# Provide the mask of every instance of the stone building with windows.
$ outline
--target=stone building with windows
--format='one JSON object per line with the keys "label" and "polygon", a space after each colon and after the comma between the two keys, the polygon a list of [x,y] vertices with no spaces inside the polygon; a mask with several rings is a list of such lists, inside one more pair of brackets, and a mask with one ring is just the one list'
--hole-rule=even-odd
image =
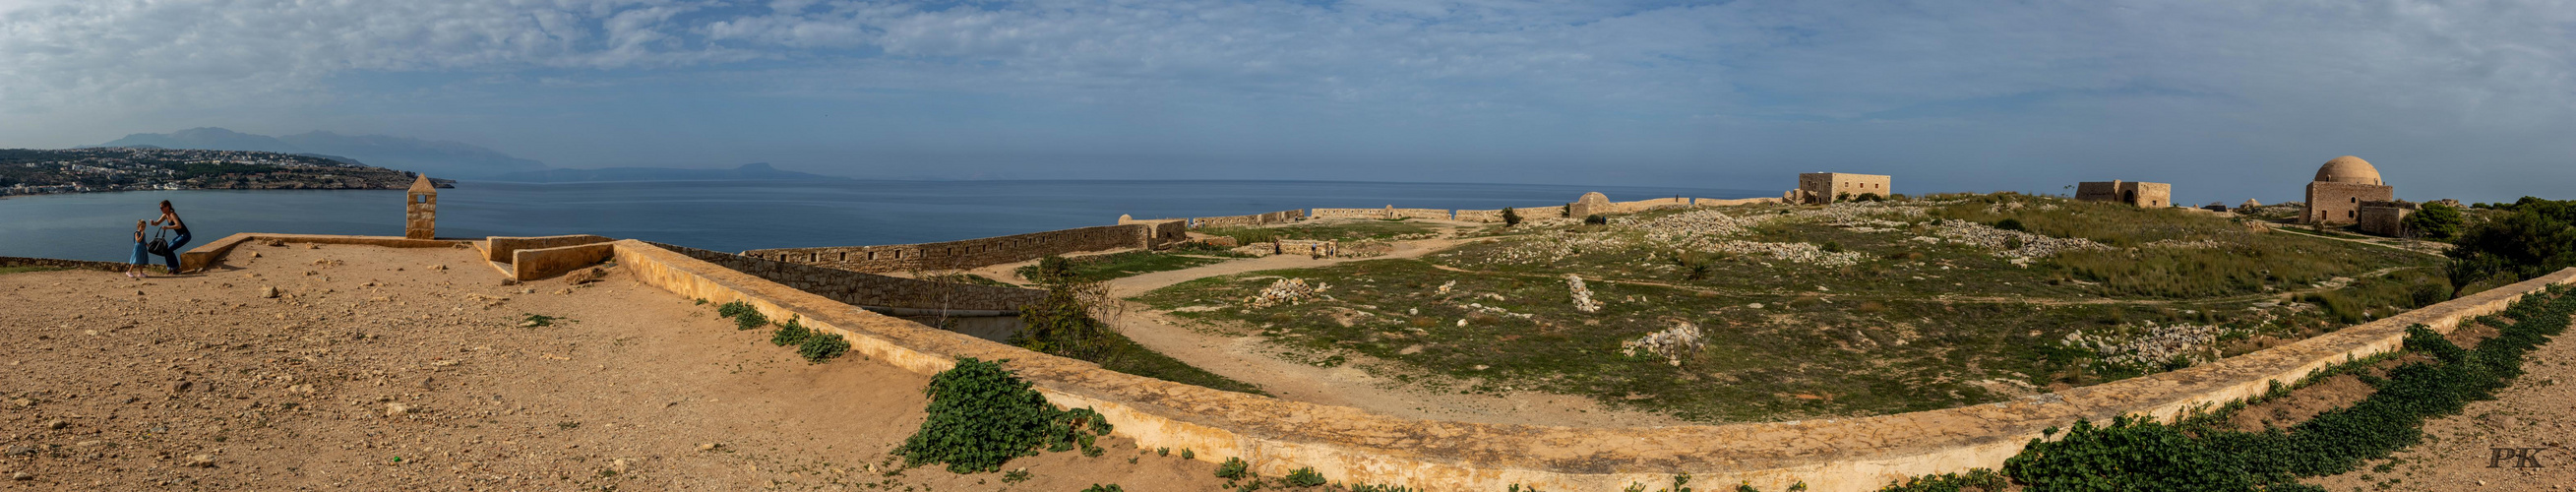
{"label": "stone building with windows", "polygon": [[2358,226],[2363,232],[2382,236],[2401,237],[2412,236],[2411,231],[2405,230],[2404,221],[2408,216],[2421,209],[2419,204],[2402,200],[2390,200],[2386,201],[2362,201],[2357,218]]}
{"label": "stone building with windows", "polygon": [[2165,207],[2173,205],[2171,198],[2171,185],[2167,183],[2129,182],[2116,180],[2107,182],[2079,182],[2077,189],[2076,199],[2091,201],[2116,201],[2142,207]]}
{"label": "stone building with windows", "polygon": [[2354,156],[2343,156],[2332,159],[2322,166],[2306,189],[2306,209],[2301,222],[2320,224],[2351,223],[2360,222],[2364,202],[2382,202],[2394,200],[2393,187],[2385,184],[2377,170],[2368,162]]}
{"label": "stone building with windows", "polygon": [[1783,201],[1794,204],[1825,204],[1843,200],[1849,200],[1864,194],[1872,194],[1884,198],[1891,197],[1892,176],[1821,172],[1800,174],[1798,188],[1784,193]]}

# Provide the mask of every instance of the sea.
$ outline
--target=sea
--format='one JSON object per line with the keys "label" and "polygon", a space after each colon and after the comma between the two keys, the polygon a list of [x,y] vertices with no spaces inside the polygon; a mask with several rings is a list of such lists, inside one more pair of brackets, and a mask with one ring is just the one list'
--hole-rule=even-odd
{"label": "sea", "polygon": [[[1307,208],[1412,208],[1487,209],[1568,203],[1586,192],[1603,192],[1616,202],[1668,197],[1735,198],[1774,196],[1778,192],[1686,186],[1602,186],[1306,181],[927,181],[823,180],[819,181],[678,181],[535,184],[467,181],[440,191],[436,233],[441,237],[528,236],[586,234],[647,240],[721,251],[770,248],[896,244],[946,241],[1113,224],[1123,214],[1142,219],[1239,215]],[[157,202],[169,200],[192,230],[194,246],[239,232],[365,235],[403,234],[402,190],[183,190],[0,197],[0,255],[122,262],[130,252],[134,222],[157,217]]]}

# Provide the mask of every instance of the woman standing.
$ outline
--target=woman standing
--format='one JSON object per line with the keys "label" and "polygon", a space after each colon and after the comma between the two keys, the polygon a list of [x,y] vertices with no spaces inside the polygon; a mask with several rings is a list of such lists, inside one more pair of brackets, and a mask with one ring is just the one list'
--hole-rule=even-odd
{"label": "woman standing", "polygon": [[165,259],[170,273],[174,275],[181,273],[181,266],[179,255],[185,244],[191,240],[190,230],[175,212],[171,202],[165,200],[160,202],[161,216],[150,222],[176,233],[176,237],[172,239],[168,246],[168,252],[162,255]]}

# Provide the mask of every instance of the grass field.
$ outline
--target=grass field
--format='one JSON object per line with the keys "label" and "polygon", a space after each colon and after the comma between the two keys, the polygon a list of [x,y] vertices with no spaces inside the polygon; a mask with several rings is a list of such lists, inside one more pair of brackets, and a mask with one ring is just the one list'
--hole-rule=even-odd
{"label": "grass field", "polygon": [[[1072,274],[1082,281],[1099,281],[1136,275],[1145,273],[1183,269],[1226,261],[1220,258],[1210,258],[1200,254],[1184,254],[1168,252],[1132,251],[1111,254],[1068,258]],[[1037,265],[1023,266],[1016,272],[1023,278],[1037,278]]]}
{"label": "grass field", "polygon": [[1437,231],[1437,227],[1417,222],[1401,220],[1347,219],[1325,219],[1271,227],[1216,227],[1194,231],[1202,234],[1235,238],[1241,244],[1276,241],[1280,239],[1356,241],[1424,237]]}
{"label": "grass field", "polygon": [[[1321,365],[1369,359],[1362,368],[1441,391],[1534,390],[1587,396],[1611,405],[1659,411],[1703,422],[1782,420],[1891,413],[1951,407],[2159,372],[2292,341],[2444,299],[2449,289],[2435,256],[2295,234],[2264,233],[2218,215],[2014,195],[1981,195],[1939,201],[1805,207],[1769,205],[1620,215],[1604,226],[1563,223],[1484,229],[1485,238],[1419,259],[1357,261],[1323,268],[1258,272],[1196,280],[1145,294],[1137,299],[1172,314],[1262,332],[1302,360]],[[1705,346],[1676,359],[1624,350],[1624,344],[1686,324],[1698,328]],[[1315,297],[1294,304],[1252,305],[1241,301],[1288,277],[1323,286]],[[1582,278],[1599,310],[1579,310],[1567,274]]]}

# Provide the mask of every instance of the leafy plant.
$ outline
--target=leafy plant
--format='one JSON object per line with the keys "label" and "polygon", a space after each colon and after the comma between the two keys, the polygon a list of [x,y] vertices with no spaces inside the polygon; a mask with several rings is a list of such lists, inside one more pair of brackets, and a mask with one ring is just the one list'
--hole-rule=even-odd
{"label": "leafy plant", "polygon": [[791,318],[775,330],[770,341],[776,346],[787,346],[800,345],[808,338],[814,335],[813,331],[803,326],[797,318]]}
{"label": "leafy plant", "polygon": [[1215,471],[1215,477],[1231,480],[1237,480],[1249,476],[1248,463],[1238,457],[1233,457],[1221,464]]}
{"label": "leafy plant", "polygon": [[736,321],[738,330],[748,330],[768,325],[770,321],[754,307],[743,301],[733,301],[718,306],[718,317],[731,318]]}
{"label": "leafy plant", "polygon": [[798,353],[812,363],[819,363],[846,354],[852,345],[840,334],[816,332],[800,340]]}
{"label": "leafy plant", "polygon": [[552,326],[554,322],[564,318],[537,314],[525,314],[521,326],[532,327],[541,327]]}
{"label": "leafy plant", "polygon": [[1094,484],[1084,490],[1083,492],[1124,492],[1122,487],[1116,484],[1110,484],[1106,485]]}
{"label": "leafy plant", "polygon": [[998,361],[990,362],[961,356],[954,367],[935,375],[925,392],[930,398],[925,423],[894,452],[904,458],[907,467],[928,464],[944,464],[951,473],[994,472],[1010,459],[1037,454],[1039,448],[1070,449],[1069,442],[1089,442],[1084,436],[1105,435],[1110,429],[1098,414],[1085,409],[1066,411],[1057,409]]}
{"label": "leafy plant", "polygon": [[1303,488],[1320,486],[1327,483],[1327,479],[1311,467],[1302,467],[1293,471],[1284,478],[1289,485]]}

